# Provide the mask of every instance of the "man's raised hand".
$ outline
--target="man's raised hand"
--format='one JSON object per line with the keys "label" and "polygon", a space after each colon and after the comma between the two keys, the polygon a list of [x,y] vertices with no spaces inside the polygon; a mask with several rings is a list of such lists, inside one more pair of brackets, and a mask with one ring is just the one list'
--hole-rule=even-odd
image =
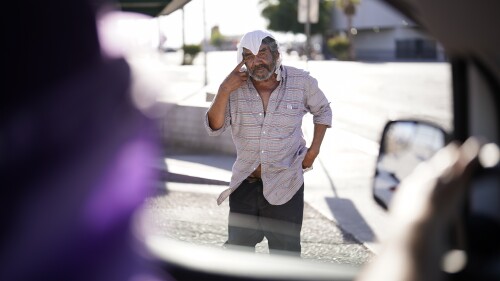
{"label": "man's raised hand", "polygon": [[248,79],[248,75],[246,71],[240,71],[244,64],[245,64],[245,60],[242,60],[231,72],[224,80],[220,86],[220,90],[230,93],[237,89],[238,88]]}

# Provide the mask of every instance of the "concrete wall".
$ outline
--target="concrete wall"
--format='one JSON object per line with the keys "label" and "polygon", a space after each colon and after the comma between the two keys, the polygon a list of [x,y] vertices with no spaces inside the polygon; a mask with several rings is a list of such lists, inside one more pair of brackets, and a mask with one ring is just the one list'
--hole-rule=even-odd
{"label": "concrete wall", "polygon": [[161,122],[161,131],[166,151],[171,151],[173,148],[186,149],[190,151],[207,153],[235,155],[236,153],[230,130],[228,130],[218,137],[209,136],[204,127],[204,116],[209,106],[201,106],[193,105],[179,104],[177,105],[172,105]]}

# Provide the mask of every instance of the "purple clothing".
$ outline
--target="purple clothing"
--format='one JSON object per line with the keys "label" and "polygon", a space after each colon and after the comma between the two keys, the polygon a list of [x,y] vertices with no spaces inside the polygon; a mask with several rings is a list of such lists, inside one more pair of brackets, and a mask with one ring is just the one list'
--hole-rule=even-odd
{"label": "purple clothing", "polygon": [[0,274],[1,280],[101,280],[124,280],[139,274],[147,274],[147,261],[136,252],[140,242],[132,233],[132,216],[151,190],[157,178],[153,166],[159,154],[154,123],[146,118],[133,107],[129,99],[128,84],[129,79],[128,66],[122,59],[90,68],[51,90],[43,103],[25,107],[22,114],[12,118],[6,132],[12,140],[20,138],[23,142],[13,142],[11,147],[22,157],[25,150],[31,151],[36,158],[25,155],[27,161],[18,165],[26,179],[20,179],[8,186],[27,190],[9,213],[13,218],[13,224],[9,225],[5,239],[2,243]]}
{"label": "purple clothing", "polygon": [[14,1],[7,4],[13,24],[5,28],[6,57],[2,66],[7,68],[0,112],[0,164],[2,179],[0,200],[2,231],[0,235],[0,280],[83,280],[87,281],[158,280],[172,280],[158,271],[134,227],[134,215],[154,186],[158,178],[153,167],[160,155],[156,121],[148,118],[133,105],[130,93],[132,79],[129,66],[124,59],[107,59],[102,57],[97,36],[92,0],[57,1]]}

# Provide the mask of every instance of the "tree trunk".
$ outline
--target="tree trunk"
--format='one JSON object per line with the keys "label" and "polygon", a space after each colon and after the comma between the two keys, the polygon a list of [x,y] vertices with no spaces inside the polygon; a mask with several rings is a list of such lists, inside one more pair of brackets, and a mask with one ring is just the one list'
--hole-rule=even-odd
{"label": "tree trunk", "polygon": [[347,33],[349,41],[349,48],[348,52],[349,60],[355,60],[355,55],[354,44],[353,39],[354,41],[354,37],[351,31],[353,27],[352,22],[353,15],[347,15],[347,22],[348,22],[347,26],[348,28]]}
{"label": "tree trunk", "polygon": [[346,15],[347,21],[347,34],[349,41],[349,47],[348,52],[349,60],[354,60],[355,58],[354,44],[352,31],[353,25],[353,17],[356,12],[356,8],[354,4],[348,0],[344,0],[343,5],[344,3],[344,14]]}

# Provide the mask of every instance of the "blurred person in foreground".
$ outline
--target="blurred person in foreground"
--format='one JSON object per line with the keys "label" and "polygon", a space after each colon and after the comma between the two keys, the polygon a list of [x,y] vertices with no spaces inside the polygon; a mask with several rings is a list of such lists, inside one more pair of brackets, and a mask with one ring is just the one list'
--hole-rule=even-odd
{"label": "blurred person in foreground", "polygon": [[[461,280],[499,280],[500,274],[497,246],[498,242],[499,223],[478,214],[470,214],[464,218],[464,209],[471,186],[472,175],[481,169],[479,160],[484,141],[474,137],[461,144],[454,142],[437,152],[429,161],[419,164],[413,172],[401,182],[389,209],[391,221],[391,234],[384,243],[381,251],[373,261],[365,266],[356,281],[413,281],[424,280],[428,281]],[[450,230],[456,230],[458,219],[465,219],[461,223],[474,224],[465,229],[460,225],[455,235],[459,235],[458,240],[454,242]],[[445,274],[447,268],[454,268],[449,274]],[[464,240],[462,235],[468,236],[466,244]],[[452,247],[457,247],[456,251],[451,251]],[[447,254],[452,254],[445,260]]]}
{"label": "blurred person in foreground", "polygon": [[[246,33],[241,39],[237,51],[237,65],[221,84],[217,94],[206,114],[205,126],[210,136],[221,135],[227,128],[231,128],[232,136],[237,152],[237,159],[233,166],[229,189],[222,192],[217,201],[220,205],[228,196],[230,205],[227,248],[248,247],[243,249],[254,251],[256,244],[262,241],[265,236],[268,240],[270,253],[282,253],[300,257],[301,251],[300,235],[303,217],[304,197],[304,169],[311,168],[320,151],[320,147],[327,128],[331,127],[332,114],[329,102],[319,87],[317,80],[306,71],[281,64],[282,59],[278,43],[268,31],[257,30]],[[303,117],[307,113],[313,114],[314,134],[310,147],[308,148],[301,129]]]}
{"label": "blurred person in foreground", "polygon": [[90,0],[10,1],[5,8],[9,11],[4,18],[9,24],[4,24],[4,49],[2,66],[6,67],[1,102],[0,165],[2,177],[0,201],[2,229],[0,241],[0,280],[168,280],[154,265],[155,261],[145,251],[139,233],[134,231],[134,214],[156,182],[156,174],[152,166],[159,154],[159,145],[155,122],[136,108],[131,99],[131,70],[123,57],[109,57],[100,45],[97,26],[97,5]]}

